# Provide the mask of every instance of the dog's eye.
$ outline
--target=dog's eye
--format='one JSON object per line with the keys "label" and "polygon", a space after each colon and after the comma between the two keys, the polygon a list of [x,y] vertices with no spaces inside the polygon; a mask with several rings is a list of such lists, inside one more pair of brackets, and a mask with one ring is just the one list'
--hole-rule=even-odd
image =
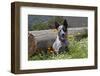
{"label": "dog's eye", "polygon": [[58,31],[61,32],[61,30]]}

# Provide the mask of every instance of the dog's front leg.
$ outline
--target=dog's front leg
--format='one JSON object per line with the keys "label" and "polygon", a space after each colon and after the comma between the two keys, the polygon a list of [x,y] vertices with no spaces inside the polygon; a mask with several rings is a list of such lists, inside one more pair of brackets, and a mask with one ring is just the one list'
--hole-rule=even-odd
{"label": "dog's front leg", "polygon": [[59,50],[61,46],[61,44],[56,42],[54,42],[53,46],[54,52],[55,54],[59,54]]}

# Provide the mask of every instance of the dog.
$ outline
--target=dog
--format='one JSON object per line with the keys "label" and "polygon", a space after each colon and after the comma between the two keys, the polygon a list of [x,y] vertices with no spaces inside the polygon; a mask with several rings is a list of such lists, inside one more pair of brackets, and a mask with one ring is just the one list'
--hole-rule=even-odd
{"label": "dog", "polygon": [[[68,24],[66,19],[64,20],[63,25],[61,25],[58,22],[55,22],[55,28],[58,30],[58,34],[57,34],[56,40],[54,41],[53,46],[52,45],[54,52],[57,54],[61,51],[62,51],[61,49],[65,49],[65,47],[68,45],[68,42],[66,38],[67,35],[67,28],[68,28]],[[64,51],[64,50],[63,51]]]}

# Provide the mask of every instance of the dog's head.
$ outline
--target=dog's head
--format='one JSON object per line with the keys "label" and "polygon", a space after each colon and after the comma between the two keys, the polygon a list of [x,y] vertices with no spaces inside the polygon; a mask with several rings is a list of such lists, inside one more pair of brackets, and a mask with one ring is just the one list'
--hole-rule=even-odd
{"label": "dog's head", "polygon": [[63,41],[64,41],[67,33],[67,29],[68,25],[66,18],[63,23],[63,25],[61,25],[57,22],[55,22],[55,26],[58,31],[58,35],[60,40]]}

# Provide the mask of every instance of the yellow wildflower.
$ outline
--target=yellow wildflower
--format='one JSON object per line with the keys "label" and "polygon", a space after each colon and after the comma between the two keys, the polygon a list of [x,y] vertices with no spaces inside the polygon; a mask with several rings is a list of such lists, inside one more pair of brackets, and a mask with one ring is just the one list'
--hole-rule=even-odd
{"label": "yellow wildflower", "polygon": [[73,35],[69,35],[68,37],[73,37]]}
{"label": "yellow wildflower", "polygon": [[72,40],[70,41],[74,40],[74,35],[69,35],[68,38],[68,40]]}
{"label": "yellow wildflower", "polygon": [[80,35],[80,32],[78,32],[78,35]]}
{"label": "yellow wildflower", "polygon": [[53,52],[52,48],[48,48],[48,50],[50,53],[54,53]]}
{"label": "yellow wildflower", "polygon": [[51,53],[53,53],[53,50],[50,50]]}
{"label": "yellow wildflower", "polygon": [[47,49],[50,50],[50,48]]}

